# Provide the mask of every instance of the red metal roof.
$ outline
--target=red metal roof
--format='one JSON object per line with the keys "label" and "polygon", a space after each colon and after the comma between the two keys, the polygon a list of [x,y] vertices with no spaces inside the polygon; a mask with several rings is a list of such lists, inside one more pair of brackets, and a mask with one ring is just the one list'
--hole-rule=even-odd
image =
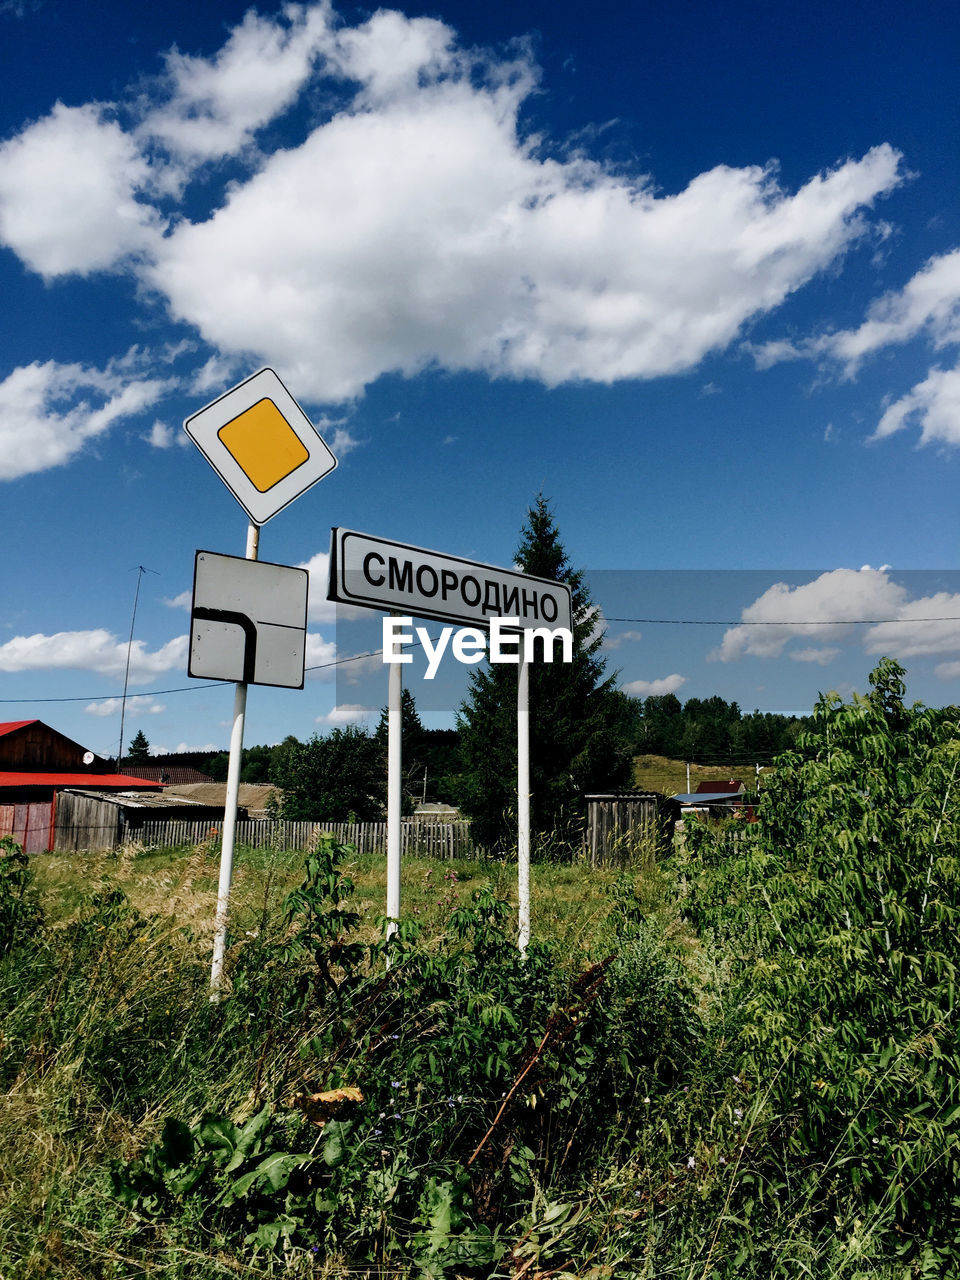
{"label": "red metal roof", "polygon": [[743,786],[743,782],[733,779],[726,781],[705,781],[700,783],[697,788],[697,793],[737,794]]}
{"label": "red metal roof", "polygon": [[83,787],[95,789],[118,789],[123,790],[146,789],[161,789],[163,784],[146,780],[125,774],[95,774],[88,771],[80,773],[64,772],[20,772],[0,771],[0,788],[31,787]]}
{"label": "red metal roof", "polygon": [[16,722],[0,722],[0,736],[10,733],[32,724],[39,723],[35,720],[25,720]]}

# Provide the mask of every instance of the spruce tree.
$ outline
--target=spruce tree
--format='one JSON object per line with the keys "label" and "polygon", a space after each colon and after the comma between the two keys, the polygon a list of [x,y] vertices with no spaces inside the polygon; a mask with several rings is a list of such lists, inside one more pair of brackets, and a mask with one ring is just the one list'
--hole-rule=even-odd
{"label": "spruce tree", "polygon": [[138,730],[131,742],[128,751],[127,759],[131,762],[137,764],[144,764],[149,763],[150,759],[149,748],[149,742],[142,730]]}
{"label": "spruce tree", "polygon": [[[572,568],[547,500],[540,496],[527,514],[515,560],[523,572],[570,585],[574,620],[573,663],[533,661],[529,672],[531,811],[534,849],[570,852],[580,840],[585,814],[584,794],[629,786],[632,768],[628,738],[629,700],[615,688],[615,675],[605,675],[605,660],[600,654],[602,636],[583,571]],[[459,711],[460,769],[456,782],[458,804],[473,820],[475,842],[490,850],[516,845],[516,707],[518,666],[495,663],[476,669],[471,677],[470,695]]]}

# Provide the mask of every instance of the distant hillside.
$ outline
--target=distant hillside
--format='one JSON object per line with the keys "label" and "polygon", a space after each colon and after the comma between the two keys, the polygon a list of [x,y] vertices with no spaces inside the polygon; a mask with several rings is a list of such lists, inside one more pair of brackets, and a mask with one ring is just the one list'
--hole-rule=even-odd
{"label": "distant hillside", "polygon": [[[687,789],[686,763],[662,756],[649,754],[636,756],[634,760],[634,780],[638,789],[658,791],[666,795],[685,793]],[[703,766],[692,764],[690,768],[690,789],[694,792],[700,782],[735,779],[742,782],[749,793],[756,789],[756,776],[754,765],[735,765]],[[762,768],[761,774],[771,771]]]}

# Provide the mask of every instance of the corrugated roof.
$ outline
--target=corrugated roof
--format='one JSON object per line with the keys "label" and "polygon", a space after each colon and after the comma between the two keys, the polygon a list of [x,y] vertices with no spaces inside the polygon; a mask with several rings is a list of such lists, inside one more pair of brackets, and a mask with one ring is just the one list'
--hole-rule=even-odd
{"label": "corrugated roof", "polygon": [[8,734],[17,730],[33,724],[40,723],[36,720],[26,720],[14,722],[0,722],[0,736]]}
{"label": "corrugated roof", "polygon": [[160,789],[163,784],[148,781],[123,774],[92,774],[88,772],[21,772],[0,771],[0,788],[29,787],[87,787],[94,786],[99,789]]}

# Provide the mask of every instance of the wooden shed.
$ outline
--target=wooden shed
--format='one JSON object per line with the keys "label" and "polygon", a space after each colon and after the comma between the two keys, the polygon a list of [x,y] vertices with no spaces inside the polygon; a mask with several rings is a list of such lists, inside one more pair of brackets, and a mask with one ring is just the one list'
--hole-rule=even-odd
{"label": "wooden shed", "polygon": [[[205,821],[219,829],[223,824],[224,806],[147,793],[111,792],[70,788],[58,793],[53,848],[59,852],[113,848],[129,839],[135,839],[145,824],[167,819],[189,822]],[[238,819],[245,820],[248,816],[245,808],[238,807]]]}
{"label": "wooden shed", "polygon": [[675,824],[680,812],[679,804],[658,792],[639,792],[586,795],[587,809],[586,852],[591,865],[627,865],[638,862],[651,862],[657,855],[669,852]]}

